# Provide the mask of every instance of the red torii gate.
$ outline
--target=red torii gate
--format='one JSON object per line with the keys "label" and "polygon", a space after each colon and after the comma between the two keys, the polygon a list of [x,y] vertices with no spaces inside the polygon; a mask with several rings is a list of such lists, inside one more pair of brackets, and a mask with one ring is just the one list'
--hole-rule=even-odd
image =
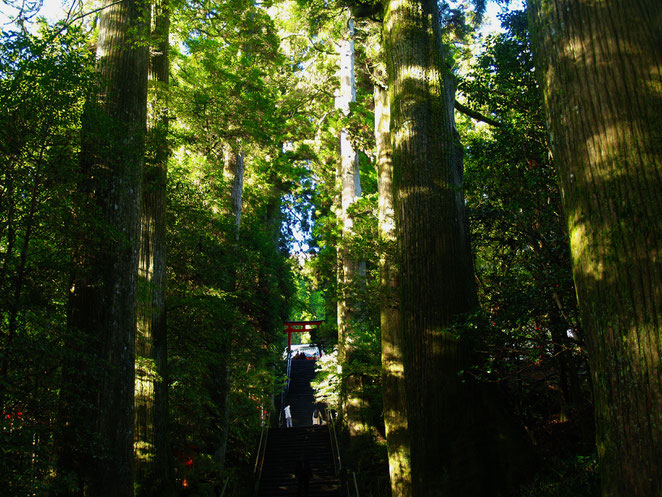
{"label": "red torii gate", "polygon": [[311,331],[324,322],[322,319],[318,321],[296,321],[284,322],[284,331],[288,333],[288,355],[291,351],[291,339],[292,333],[299,333]]}

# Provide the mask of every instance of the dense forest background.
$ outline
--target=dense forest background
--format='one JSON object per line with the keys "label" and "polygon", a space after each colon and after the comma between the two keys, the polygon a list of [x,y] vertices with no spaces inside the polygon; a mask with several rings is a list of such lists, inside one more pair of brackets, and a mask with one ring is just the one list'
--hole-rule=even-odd
{"label": "dense forest background", "polygon": [[[410,27],[394,2],[298,0],[66,1],[57,22],[39,18],[42,2],[3,0],[0,10],[8,19],[0,28],[0,476],[7,496],[215,496],[225,484],[229,495],[250,495],[254,453],[264,424],[278,424],[278,396],[283,384],[284,320],[325,320],[311,338],[327,351],[317,366],[316,393],[341,419],[345,465],[358,476],[360,496],[418,495],[576,497],[600,495],[600,473],[605,496],[654,496],[660,461],[643,471],[635,457],[632,473],[641,473],[641,487],[617,475],[609,443],[621,440],[604,426],[637,424],[613,407],[642,396],[653,427],[662,414],[653,373],[641,373],[644,382],[604,384],[615,371],[640,371],[627,352],[606,353],[623,320],[594,318],[599,301],[622,317],[633,307],[651,334],[635,343],[659,377],[660,255],[637,292],[614,283],[617,300],[585,282],[591,266],[576,243],[584,234],[570,194],[577,175],[553,116],[562,115],[549,82],[539,85],[542,61],[564,62],[540,49],[549,34],[537,0],[531,12],[502,5],[498,29],[484,30],[485,1],[411,2],[410,17],[432,11],[432,25]],[[440,73],[441,89],[428,91],[431,111],[409,113],[408,93],[420,98],[421,88],[394,78],[403,57],[429,37],[428,74]],[[429,135],[443,137],[442,155],[418,160],[431,166],[409,176],[406,156],[417,148],[400,142],[422,140],[435,151],[434,139],[409,122],[425,121],[430,114]],[[637,157],[649,157],[648,204],[660,204],[660,145]],[[655,208],[623,209],[656,237]],[[633,259],[615,258],[631,274],[657,247],[650,241]],[[428,188],[442,201],[429,210],[406,202]],[[620,218],[618,186],[600,190]],[[625,295],[641,295],[649,306],[622,304]],[[574,81],[575,72],[559,70],[561,85]],[[623,434],[635,452],[642,435]],[[654,460],[659,447],[642,452],[641,461]],[[419,341],[410,329],[434,329]],[[660,109],[659,91],[649,107]],[[660,45],[648,50],[660,60]],[[659,26],[648,38],[660,41]]]}

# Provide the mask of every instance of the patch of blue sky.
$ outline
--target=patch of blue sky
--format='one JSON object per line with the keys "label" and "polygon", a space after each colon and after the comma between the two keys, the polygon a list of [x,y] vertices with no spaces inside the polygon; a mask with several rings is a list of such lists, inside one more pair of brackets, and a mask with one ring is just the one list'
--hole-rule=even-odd
{"label": "patch of blue sky", "polygon": [[500,32],[505,32],[498,17],[499,14],[515,10],[521,10],[525,8],[525,0],[510,0],[508,3],[491,1],[488,1],[483,22],[479,31],[480,36],[482,37],[491,33]]}
{"label": "patch of blue sky", "polygon": [[303,254],[311,251],[315,252],[319,250],[314,243],[313,227],[315,222],[313,214],[314,210],[314,206],[311,199],[312,192],[316,187],[316,180],[312,176],[301,178],[302,191],[298,193],[288,193],[283,196],[281,204],[281,211],[283,215],[283,219],[281,231],[285,239],[286,245],[290,254]]}
{"label": "patch of blue sky", "polygon": [[26,29],[30,29],[39,18],[43,18],[50,24],[66,18],[72,6],[77,0],[5,0],[0,3],[0,27],[3,31],[15,29],[17,20],[22,17],[27,19]]}

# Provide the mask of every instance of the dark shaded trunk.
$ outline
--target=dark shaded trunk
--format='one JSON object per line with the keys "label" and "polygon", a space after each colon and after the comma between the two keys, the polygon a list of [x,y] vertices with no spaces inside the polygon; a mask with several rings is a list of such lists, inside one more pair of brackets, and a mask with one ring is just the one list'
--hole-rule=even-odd
{"label": "dark shaded trunk", "polygon": [[414,495],[474,496],[483,495],[484,481],[480,459],[478,401],[475,392],[458,375],[471,364],[468,346],[457,338],[452,326],[460,316],[475,309],[477,303],[462,191],[462,162],[453,113],[454,92],[449,80],[442,72],[443,58],[437,2],[433,1],[392,0],[388,5],[384,22],[384,41],[387,57],[393,162],[393,183],[398,241],[399,287],[404,365],[411,453],[412,488]]}
{"label": "dark shaded trunk", "polygon": [[59,447],[61,470],[74,474],[80,487],[77,493],[92,497],[131,497],[134,492],[134,457],[133,453],[135,344],[140,204],[146,116],[147,70],[147,51],[144,44],[145,14],[142,2],[127,0],[120,3],[109,2],[99,18],[98,69],[104,84],[99,102],[90,102],[85,115],[81,156],[82,182],[80,188],[86,199],[77,211],[78,236],[74,258],[76,264],[69,302],[69,361],[65,364],[61,401],[64,431]]}
{"label": "dark shaded trunk", "polygon": [[529,0],[529,10],[538,77],[542,86],[552,147],[558,165],[565,216],[567,220],[577,298],[588,349],[593,383],[598,449],[603,496],[662,496],[662,376],[660,370],[662,311],[662,222],[662,2],[644,0],[599,2],[572,0]]}
{"label": "dark shaded trunk", "polygon": [[[6,186],[7,192],[5,196],[7,200],[2,202],[3,209],[6,205],[6,221],[3,225],[0,234],[4,236],[6,240],[5,244],[4,257],[2,266],[2,270],[0,273],[0,281],[5,281],[9,270],[10,263],[13,253],[16,236],[15,229],[15,216],[16,206],[14,200],[15,190],[14,192],[13,178],[10,177],[10,173],[8,171],[7,176],[8,177]],[[7,233],[4,235],[5,229]]]}

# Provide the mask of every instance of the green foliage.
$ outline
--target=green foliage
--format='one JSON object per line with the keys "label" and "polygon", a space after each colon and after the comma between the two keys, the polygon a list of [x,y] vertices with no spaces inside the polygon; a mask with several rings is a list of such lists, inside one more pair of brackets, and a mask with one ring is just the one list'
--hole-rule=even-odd
{"label": "green foliage", "polygon": [[310,265],[303,256],[296,265],[295,269],[297,290],[292,305],[292,313],[290,316],[290,321],[302,321],[323,319],[325,314],[324,301],[320,290],[313,288],[310,271]]}
{"label": "green foliage", "polygon": [[77,154],[80,146],[79,133],[83,104],[94,81],[91,60],[84,36],[76,29],[60,30],[42,25],[37,35],[26,32],[3,32],[0,36],[0,360],[0,425],[0,479],[4,482],[6,495],[24,496],[36,491],[39,496],[51,475],[51,468],[63,342],[66,328],[66,308],[70,258],[69,230],[72,223],[72,201],[76,194]]}
{"label": "green foliage", "polygon": [[550,160],[542,115],[540,95],[532,73],[533,65],[521,13],[511,13],[506,18],[510,32],[488,38],[484,51],[477,59],[474,68],[459,86],[474,107],[486,108],[498,115],[503,125],[488,132],[483,128],[470,129],[467,133],[466,184],[474,247],[476,271],[480,282],[479,291],[484,309],[488,311],[491,324],[511,335],[503,340],[511,345],[516,339],[519,352],[526,354],[548,340],[542,326],[547,328],[553,310],[560,304],[569,320],[564,326],[575,328],[575,308],[566,232],[562,221],[560,197],[554,166]]}
{"label": "green foliage", "polygon": [[[375,53],[367,45],[379,38],[377,25],[365,20],[355,20],[355,36],[357,101],[350,104],[350,112],[346,115],[335,107],[334,97],[338,90],[338,39],[346,35],[347,7],[356,15],[356,2],[297,2],[297,8],[291,9],[292,2],[286,2],[289,8],[278,20],[286,33],[292,33],[283,42],[300,68],[306,67],[305,80],[298,86],[307,95],[300,105],[311,125],[310,132],[298,136],[299,143],[307,143],[311,152],[304,167],[310,175],[296,201],[288,202],[289,217],[302,225],[312,225],[309,255],[305,262],[301,276],[304,300],[319,293],[324,300],[326,323],[317,331],[315,340],[323,343],[329,351],[337,341],[337,302],[340,291],[352,302],[352,336],[356,335],[351,353],[341,366],[337,363],[337,352],[325,355],[318,363],[318,372],[314,385],[317,399],[338,411],[340,385],[351,377],[361,389],[362,415],[371,431],[382,432],[381,422],[380,342],[378,290],[377,181],[374,163],[373,67],[377,62],[366,57]],[[362,197],[350,207],[349,214],[354,224],[353,236],[343,235],[339,219],[339,181],[337,174],[339,155],[339,135],[341,129],[347,131],[353,146],[359,153]],[[356,260],[365,262],[366,279],[359,278],[348,288],[338,286],[338,253],[341,249]]]}
{"label": "green foliage", "polygon": [[[181,453],[193,452],[194,463],[187,477],[203,490],[207,482],[220,482],[222,477],[217,454],[227,436],[227,456],[223,474],[230,474],[249,462],[260,427],[260,408],[270,410],[282,324],[289,312],[289,300],[294,291],[289,262],[279,251],[279,196],[290,188],[301,174],[297,152],[281,153],[287,120],[279,104],[282,90],[280,73],[283,63],[270,19],[251,2],[233,1],[200,1],[181,12],[176,26],[186,49],[177,55],[173,80],[173,104],[178,118],[172,131],[176,149],[169,171],[168,253],[169,257],[168,320],[172,418],[175,448]],[[230,206],[231,186],[223,176],[223,150],[227,145],[244,154],[246,165],[239,241],[234,238],[234,221]]]}
{"label": "green foliage", "polygon": [[336,346],[333,351],[328,352],[317,361],[315,366],[316,372],[316,376],[311,385],[315,391],[315,399],[317,402],[324,403],[332,410],[337,412],[340,407],[339,400],[339,396],[341,380],[341,375],[338,370],[339,365],[338,360],[338,351]]}
{"label": "green foliage", "polygon": [[597,459],[595,454],[587,456],[575,456],[562,461],[557,467],[549,468],[543,475],[537,476],[531,484],[522,489],[521,497],[597,497],[601,495],[597,468]]}
{"label": "green foliage", "polygon": [[[173,83],[178,120],[174,136],[181,147],[176,154],[170,177],[172,207],[170,263],[174,282],[170,298],[175,305],[183,298],[181,322],[175,323],[168,317],[173,343],[182,348],[173,352],[174,378],[182,378],[174,390],[174,412],[183,409],[180,419],[192,422],[191,430],[185,429],[181,432],[197,440],[197,444],[229,426],[222,426],[223,380],[213,377],[226,368],[230,370],[231,386],[229,402],[232,429],[229,455],[234,463],[245,463],[254,439],[256,407],[269,407],[268,396],[275,382],[271,365],[275,359],[280,330],[289,310],[287,301],[293,292],[289,265],[277,248],[279,222],[271,219],[278,210],[280,192],[289,188],[299,175],[296,153],[281,153],[281,146],[286,134],[286,117],[281,104],[283,62],[271,21],[264,10],[247,1],[203,1],[191,3],[180,15],[177,25],[186,50],[178,55]],[[247,166],[244,190],[244,205],[239,244],[231,237],[233,220],[229,214],[229,186],[223,178],[222,148],[226,144],[245,153]],[[189,358],[196,347],[210,342],[209,354],[200,356],[199,370],[189,371],[193,366]],[[191,330],[189,312],[200,322],[198,339],[187,349],[187,336]],[[199,411],[195,413],[185,411],[190,402],[184,395],[194,395]],[[211,307],[217,309],[212,315],[207,315]]]}
{"label": "green foliage", "polygon": [[282,88],[277,75],[285,61],[278,49],[278,40],[271,20],[264,10],[255,7],[254,2],[245,0],[202,0],[181,11],[176,25],[186,50],[177,57],[177,76],[173,81],[174,96],[182,103],[178,107],[178,117],[188,125],[178,131],[191,143],[195,142],[210,158],[219,153],[219,146],[243,140],[249,140],[264,145],[280,146],[280,136],[284,130],[277,106]]}
{"label": "green foliage", "polygon": [[[472,232],[475,268],[482,311],[464,328],[479,346],[481,362],[471,371],[464,372],[492,382],[499,382],[514,393],[513,402],[521,421],[528,429],[541,456],[552,466],[572,454],[583,454],[592,449],[590,388],[577,313],[567,239],[555,169],[549,150],[544,122],[541,97],[534,75],[525,12],[512,12],[501,17],[506,33],[489,36],[467,74],[458,85],[468,106],[499,121],[499,127],[475,126],[467,120],[460,122],[467,148],[465,178],[467,204]],[[551,487],[542,472],[527,495],[563,495],[561,486]],[[558,471],[568,471],[568,478],[576,471],[569,466],[561,464]],[[578,481],[590,478],[577,475]]]}

